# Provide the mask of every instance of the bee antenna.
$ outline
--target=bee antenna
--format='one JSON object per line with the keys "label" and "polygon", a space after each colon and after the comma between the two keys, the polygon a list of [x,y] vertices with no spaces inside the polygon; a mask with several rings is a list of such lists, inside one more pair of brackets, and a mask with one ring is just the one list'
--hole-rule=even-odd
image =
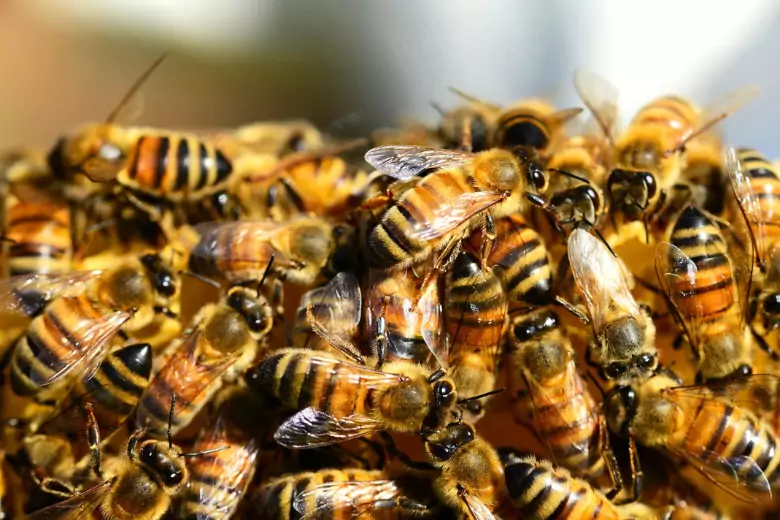
{"label": "bee antenna", "polygon": [[205,455],[225,450],[230,448],[230,446],[223,446],[221,447],[215,448],[207,450],[196,452],[191,452],[183,453],[179,454],[179,457],[193,457]]}
{"label": "bee antenna", "polygon": [[572,178],[580,181],[587,184],[590,184],[590,181],[583,177],[567,171],[554,168],[551,168],[547,171],[553,172]]}
{"label": "bee antenna", "polygon": [[644,228],[646,236],[646,242],[649,246],[650,242],[649,234],[648,219],[647,210],[645,209],[643,213],[643,220]]}
{"label": "bee antenna", "polygon": [[139,77],[125,94],[118,105],[114,108],[107,118],[106,121],[107,124],[113,123],[119,113],[127,104],[151,75],[167,57],[169,53],[166,51]]}
{"label": "bee antenna", "polygon": [[463,399],[457,401],[457,404],[461,404],[472,401],[484,398],[493,395],[503,392],[506,389],[503,387],[498,389],[497,389]]}
{"label": "bee antenna", "polygon": [[586,371],[585,376],[586,374],[586,378],[590,379],[594,384],[597,388],[602,397],[602,400],[606,399],[606,392],[598,380],[594,377],[592,373],[588,371]]}
{"label": "bee antenna", "polygon": [[190,270],[186,270],[182,273],[195,279],[218,289],[221,288],[220,284],[216,281],[201,275]]}
{"label": "bee antenna", "polygon": [[260,297],[260,289],[263,285],[270,271],[273,264],[275,258],[275,254],[271,254],[268,264],[263,274],[257,287],[257,296]]}
{"label": "bee antenna", "polygon": [[432,108],[438,112],[441,116],[445,116],[446,112],[443,107],[436,102],[434,101],[430,101],[429,103]]}
{"label": "bee antenna", "polygon": [[601,233],[597,228],[593,227],[592,229],[594,233],[601,241],[607,248],[612,255],[613,257],[618,258],[617,254],[615,252],[610,245],[605,239],[603,235]]}
{"label": "bee antenna", "polygon": [[170,450],[173,444],[172,441],[172,427],[176,397],[176,393],[172,393],[171,404],[169,412],[167,432],[167,437]]}

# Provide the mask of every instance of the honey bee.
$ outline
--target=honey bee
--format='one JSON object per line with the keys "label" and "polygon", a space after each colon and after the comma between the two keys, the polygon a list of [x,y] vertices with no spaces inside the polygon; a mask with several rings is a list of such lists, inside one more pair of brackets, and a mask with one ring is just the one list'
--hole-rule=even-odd
{"label": "honey bee", "polygon": [[656,271],[660,284],[683,328],[687,337],[699,360],[699,378],[704,381],[746,376],[752,373],[752,343],[749,329],[746,325],[752,270],[752,252],[749,241],[737,248],[735,238],[728,240],[729,230],[722,230],[712,218],[694,206],[688,206],[682,213],[671,231],[670,242],[658,243],[655,257]]}
{"label": "honey bee", "polygon": [[504,469],[507,489],[512,502],[524,518],[535,520],[570,519],[591,518],[595,520],[649,520],[659,518],[668,518],[668,511],[660,513],[644,504],[636,502],[618,505],[586,481],[573,477],[566,469],[553,467],[548,461],[540,461],[530,456],[506,465]]}
{"label": "honey bee", "polygon": [[[473,396],[485,394],[495,389],[497,366],[507,320],[508,301],[500,280],[490,269],[482,269],[479,263],[470,253],[463,251],[455,260],[446,277],[444,310],[446,328],[451,346],[448,358],[450,373],[460,396]],[[484,415],[484,400],[475,400],[464,403],[464,419],[473,423]]]}
{"label": "honey bee", "polygon": [[[155,374],[139,403],[136,421],[139,426],[153,432],[164,432],[166,426],[175,433],[185,427],[222,386],[225,380],[234,379],[254,361],[273,325],[273,312],[266,298],[258,291],[243,287],[232,287],[219,303],[204,306],[195,317],[189,333],[178,345],[171,347],[165,363]],[[180,405],[180,411],[175,418],[168,418],[168,410],[173,402],[174,394]]]}
{"label": "honey bee", "polygon": [[472,425],[464,422],[450,424],[445,429],[426,440],[425,449],[432,463],[442,473],[434,480],[434,490],[442,502],[465,517],[470,517],[476,520],[492,519],[494,511],[502,500],[505,493],[504,472],[498,453],[489,443],[478,435]]}
{"label": "honey bee", "polygon": [[556,110],[550,103],[541,99],[532,98],[517,102],[502,110],[495,123],[491,137],[491,145],[507,149],[512,149],[519,146],[532,148],[544,155],[556,145],[557,141],[561,138],[564,125],[582,112],[582,108],[577,107],[560,110]]}
{"label": "honey bee", "polygon": [[372,229],[369,240],[371,259],[376,267],[392,270],[403,269],[428,258],[436,251],[440,251],[440,257],[423,282],[424,286],[434,280],[443,267],[456,256],[461,241],[476,226],[484,222],[490,229],[492,220],[521,211],[526,206],[524,194],[527,189],[544,192],[548,180],[539,165],[523,164],[510,152],[497,149],[476,154],[416,147],[395,147],[372,148],[366,155],[366,160],[379,171],[397,179],[406,180],[431,169],[442,168],[420,180],[415,186],[402,194],[383,215],[378,225]]}
{"label": "honey bee", "polygon": [[759,502],[777,489],[780,460],[776,447],[778,441],[775,431],[756,415],[762,405],[749,394],[757,387],[766,387],[767,380],[776,381],[774,376],[755,375],[742,378],[738,381],[721,382],[714,386],[679,386],[679,381],[666,374],[659,374],[637,385],[614,387],[605,398],[607,420],[611,430],[617,434],[628,436],[632,455],[635,496],[639,493],[637,478],[641,471],[635,452],[634,439],[642,445],[663,450],[676,461],[686,463],[700,472],[719,488],[743,501],[754,503]]}
{"label": "honey bee", "polygon": [[258,381],[266,390],[292,408],[300,410],[280,426],[275,435],[276,442],[288,448],[303,449],[328,445],[386,430],[403,433],[420,433],[425,436],[442,428],[451,418],[456,406],[457,393],[452,381],[441,368],[432,372],[423,366],[405,362],[379,363],[381,370],[369,369],[358,352],[341,348],[342,352],[356,358],[355,362],[345,360],[340,355],[299,349],[283,349],[272,353],[259,364]]}
{"label": "honey bee", "polygon": [[587,351],[589,361],[598,365],[602,377],[622,384],[634,380],[648,377],[655,372],[658,365],[658,353],[655,346],[655,327],[647,311],[637,304],[628,286],[626,269],[619,259],[615,257],[604,243],[582,229],[575,229],[570,236],[568,243],[568,256],[573,277],[586,305],[594,337]]}
{"label": "honey bee", "polygon": [[[119,260],[116,266],[108,270],[67,274],[51,277],[44,275],[23,276],[6,280],[0,300],[6,308],[31,315],[36,314],[25,334],[14,347],[10,363],[12,389],[17,395],[28,396],[39,393],[44,387],[60,380],[72,372],[79,375],[93,372],[107,351],[108,341],[121,329],[131,333],[149,324],[158,313],[168,313],[171,301],[178,295],[178,278],[156,253],[132,256]],[[36,310],[30,314],[30,299],[35,301]]]}
{"label": "honey bee", "polygon": [[[184,458],[208,455],[225,447],[200,452],[186,453],[173,443],[169,434],[167,441],[152,439],[141,440],[144,434],[142,430],[131,435],[127,445],[125,462],[118,466],[117,474],[86,490],[64,501],[35,512],[26,518],[33,520],[73,520],[115,518],[132,518],[140,520],[159,520],[170,508],[172,499],[181,493],[188,483],[189,472]],[[100,476],[100,453],[98,451],[95,472]],[[173,417],[173,407],[170,413]]]}
{"label": "honey bee", "polygon": [[[514,214],[495,221],[495,237],[492,242],[492,248],[485,264],[494,269],[501,280],[509,302],[516,303],[531,307],[548,305],[554,302],[553,279],[553,268],[549,252],[542,237],[520,215]],[[485,242],[484,231],[476,230],[469,239],[470,250],[479,252]]]}
{"label": "honey bee", "polygon": [[221,414],[213,424],[204,430],[194,445],[193,450],[197,452],[209,453],[192,461],[189,466],[189,483],[182,494],[178,515],[182,518],[207,518],[213,520],[229,520],[237,509],[255,472],[255,464],[258,454],[258,447],[255,441],[233,431],[227,423],[227,419]]}
{"label": "honey bee", "polygon": [[93,421],[99,424],[102,443],[108,442],[134,411],[151,378],[152,366],[152,350],[150,345],[142,343],[131,345],[115,350],[107,355],[91,378],[83,378],[76,383],[58,412],[51,418],[44,422],[38,431],[47,434],[83,434],[85,413],[88,408]]}
{"label": "honey bee", "polygon": [[780,256],[777,251],[779,233],[773,205],[780,196],[780,176],[774,166],[758,151],[747,149],[729,150],[726,154],[726,166],[736,198],[750,233],[751,243],[754,243],[756,261],[763,275],[760,285],[760,289],[754,296],[753,303],[758,319],[755,324],[758,334],[753,335],[760,346],[769,350],[769,346],[763,337],[780,327]]}
{"label": "honey bee", "polygon": [[299,217],[283,224],[266,221],[249,221],[203,224],[195,228],[201,234],[200,241],[190,250],[189,269],[198,276],[208,279],[223,281],[233,284],[239,284],[259,279],[265,273],[272,255],[274,259],[269,275],[279,280],[302,285],[311,285],[334,252],[333,227],[322,219],[311,217]]}
{"label": "honey bee", "polygon": [[265,154],[278,157],[293,153],[322,149],[325,145],[325,137],[313,123],[305,120],[289,120],[285,121],[265,121],[247,124],[228,131],[208,133],[204,135],[206,139],[214,143],[219,149],[223,150],[230,156],[261,155]]}
{"label": "honey bee", "polygon": [[[419,278],[415,273],[414,267],[404,271],[393,273],[385,273],[380,270],[372,269],[369,274],[370,286],[367,296],[366,323],[370,338],[375,342],[383,342],[384,356],[387,361],[406,361],[429,366],[434,360],[433,352],[440,351],[442,321],[438,287],[434,284],[430,285],[422,295],[418,295]],[[379,343],[373,349],[379,350]],[[414,303],[415,299],[419,300],[415,307]]]}
{"label": "honey bee", "polygon": [[558,315],[548,307],[514,318],[510,326],[509,348],[514,364],[511,374],[520,376],[526,389],[518,397],[520,405],[530,401],[530,410],[526,410],[524,406],[516,408],[516,418],[521,422],[526,422],[530,411],[530,421],[539,439],[547,446],[555,463],[590,481],[597,479],[603,473],[606,461],[614,482],[619,486],[620,477],[615,465],[609,448],[607,428],[600,409],[591,395],[576,366],[575,354],[568,337],[563,331]]}
{"label": "honey bee", "polygon": [[434,511],[432,505],[408,495],[414,488],[403,480],[391,480],[385,472],[378,470],[346,469],[328,469],[320,471],[286,475],[266,482],[253,494],[252,501],[257,518],[269,520],[279,520],[296,517],[326,520],[339,517],[357,517],[369,519],[413,518],[430,516]]}
{"label": "honey bee", "polygon": [[17,199],[6,206],[5,238],[8,242],[6,253],[7,275],[12,277],[21,275],[59,273],[72,270],[73,244],[71,238],[71,212],[67,204],[57,201],[34,201],[28,202]]}
{"label": "honey bee", "polygon": [[662,96],[644,105],[634,116],[627,129],[618,136],[610,134],[617,111],[617,89],[605,80],[593,74],[579,70],[574,79],[578,92],[586,105],[607,132],[614,149],[614,167],[606,181],[606,191],[611,202],[609,212],[628,221],[644,221],[648,240],[647,224],[651,216],[662,209],[675,186],[681,182],[681,174],[685,167],[684,151],[690,141],[707,132],[715,125],[729,116],[756,95],[757,89],[752,86],[745,87],[702,110],[689,101],[677,96]]}
{"label": "honey bee", "polygon": [[[433,106],[441,114],[441,119],[438,132],[444,142],[445,148],[457,149],[467,152],[480,152],[491,148],[491,136],[496,119],[501,109],[499,106],[481,100],[451,87],[451,91],[464,100],[464,104],[448,111],[443,110],[436,105]],[[404,142],[391,144],[408,145],[415,144]]]}

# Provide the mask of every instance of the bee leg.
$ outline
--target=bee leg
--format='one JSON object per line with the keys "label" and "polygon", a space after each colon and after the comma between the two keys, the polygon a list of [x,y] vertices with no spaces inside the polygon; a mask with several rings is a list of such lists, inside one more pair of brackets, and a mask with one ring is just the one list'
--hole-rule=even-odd
{"label": "bee leg", "polygon": [[756,330],[752,325],[749,327],[752,336],[757,345],[769,355],[774,361],[780,360],[780,356]]}
{"label": "bee leg", "polygon": [[560,296],[556,296],[554,303],[565,309],[585,324],[587,325],[590,324],[590,320],[588,316],[581,311],[573,304],[569,302]]}
{"label": "bee leg", "polygon": [[601,449],[601,454],[604,460],[613,485],[612,489],[605,495],[611,500],[615,498],[624,488],[624,483],[617,459],[611,447],[609,433],[604,416],[600,415],[598,424]]}
{"label": "bee leg", "polygon": [[426,291],[428,286],[437,280],[439,273],[444,271],[452,260],[460,253],[462,236],[458,235],[451,238],[447,243],[431,269],[427,273],[418,289],[418,293],[411,305],[411,310],[415,311],[420,300]]}
{"label": "bee leg", "polygon": [[487,212],[485,213],[484,230],[481,255],[481,265],[483,270],[488,270],[487,262],[492,250],[494,242],[497,236],[493,216]]}
{"label": "bee leg", "polygon": [[70,484],[62,480],[51,477],[45,477],[39,480],[36,476],[33,475],[33,479],[38,484],[39,488],[43,493],[65,499],[70,498],[76,494],[75,488]]}
{"label": "bee leg", "polygon": [[377,457],[377,463],[375,469],[367,459],[361,457],[364,464],[364,469],[368,470],[373,469],[382,470],[387,462],[388,454],[383,445],[379,443],[370,440],[364,437],[362,437],[358,440],[368,445]]}
{"label": "bee leg", "polygon": [[391,435],[386,432],[381,432],[380,434],[385,444],[387,452],[390,456],[398,458],[401,462],[403,464],[409,468],[424,471],[433,471],[436,469],[433,465],[426,462],[414,461],[406,454],[397,448]]}
{"label": "bee leg", "polygon": [[633,432],[629,431],[629,459],[632,479],[631,484],[631,490],[630,497],[625,499],[625,503],[638,501],[643,488],[643,479],[644,477],[640,462],[635,440]]}
{"label": "bee leg", "polygon": [[87,402],[84,406],[87,419],[87,426],[86,430],[89,449],[92,454],[92,469],[99,479],[103,480],[103,475],[101,467],[100,436],[99,427],[93,410],[92,403]]}
{"label": "bee leg", "polygon": [[674,350],[678,350],[681,349],[686,338],[684,332],[679,332],[678,334],[673,341],[672,346]]}

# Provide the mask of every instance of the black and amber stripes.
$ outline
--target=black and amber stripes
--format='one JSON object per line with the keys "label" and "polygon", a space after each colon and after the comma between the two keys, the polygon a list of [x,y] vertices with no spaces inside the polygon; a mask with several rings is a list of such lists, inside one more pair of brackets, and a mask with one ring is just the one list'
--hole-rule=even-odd
{"label": "black and amber stripes", "polygon": [[[542,306],[550,304],[554,300],[553,287],[553,269],[547,248],[541,236],[519,215],[512,215],[495,221],[496,237],[486,264],[490,267],[499,266],[501,271],[500,275],[503,281],[509,302],[521,303],[530,306]],[[474,251],[480,251],[484,237],[480,230],[471,235],[469,241]]]}
{"label": "black and amber stripes", "polygon": [[237,509],[255,472],[258,449],[254,440],[230,431],[223,419],[218,419],[197,440],[191,451],[206,453],[188,460],[189,482],[181,497],[179,518],[186,520],[230,520]]}
{"label": "black and amber stripes", "polygon": [[404,267],[423,259],[437,243],[444,243],[449,236],[445,236],[432,241],[420,239],[413,236],[416,230],[425,223],[435,220],[437,212],[447,207],[448,202],[463,194],[474,191],[468,180],[468,176],[464,168],[452,169],[424,177],[415,187],[403,193],[399,200],[384,213],[379,224],[373,229],[369,238],[371,260],[375,267],[387,269]]}
{"label": "black and amber stripes", "polygon": [[737,287],[731,262],[728,256],[728,247],[723,235],[711,218],[694,206],[688,206],[683,210],[672,231],[670,243],[680,249],[696,265],[695,282],[691,284],[690,277],[680,276],[670,281],[670,291],[675,295],[674,300],[676,308],[684,320],[692,319],[699,324],[717,321],[730,312],[740,312],[738,303]]}
{"label": "black and amber stripes", "polygon": [[531,148],[543,153],[558,140],[562,126],[569,120],[579,114],[583,110],[579,108],[569,108],[558,111],[549,103],[540,99],[528,99],[514,104],[502,112],[496,120],[491,137],[492,146],[508,149],[519,147]]}
{"label": "black and amber stripes", "polygon": [[288,406],[300,410],[311,407],[337,417],[345,417],[355,414],[368,415],[367,409],[369,397],[372,392],[361,373],[362,367],[346,362],[326,353],[296,349],[285,349],[268,356],[261,362],[258,381],[268,390]]}
{"label": "black and amber stripes", "polygon": [[212,144],[201,140],[194,136],[171,134],[169,135],[150,135],[140,136],[131,151],[127,167],[118,178],[119,183],[132,190],[151,196],[175,202],[210,192],[226,183],[233,171],[232,163]]}
{"label": "black and amber stripes", "polygon": [[[331,469],[283,476],[269,481],[261,486],[252,494],[251,501],[254,510],[263,520],[299,520],[304,517],[325,520],[345,520],[356,517],[370,519],[377,518],[376,513],[381,513],[381,518],[395,518],[399,515],[392,515],[393,509],[389,509],[385,506],[375,510],[365,505],[359,506],[360,510],[350,507],[336,506],[332,503],[333,499],[326,492],[329,488],[321,488],[323,493],[311,492],[324,484],[335,485],[339,483],[373,483],[387,478],[382,471],[355,469]],[[303,493],[307,493],[305,499],[300,501],[298,508],[293,507],[296,499]],[[371,490],[371,486],[367,484],[366,491]]]}
{"label": "black and amber stripes", "polygon": [[8,241],[7,254],[8,276],[35,274],[64,273],[71,270],[73,247],[71,236],[71,212],[67,205],[54,202],[26,202],[17,200],[7,208],[5,229],[4,234]]}
{"label": "black and amber stripes", "polygon": [[507,490],[510,498],[522,518],[541,520],[587,519],[598,520],[620,520],[634,517],[626,515],[602,494],[585,481],[572,477],[567,470],[554,467],[547,462],[537,460],[531,457],[505,466],[505,475]]}
{"label": "black and amber stripes", "polygon": [[[756,198],[759,208],[760,219],[763,226],[763,235],[761,243],[764,250],[757,253],[763,258],[767,258],[770,251],[780,239],[780,174],[774,166],[767,160],[765,156],[756,150],[744,148],[736,150],[738,160],[742,168],[742,173],[750,179],[752,192],[756,194]],[[758,233],[756,226],[752,225],[753,233]]]}
{"label": "black and amber stripes", "polygon": [[41,384],[66,369],[68,364],[87,356],[89,349],[96,348],[95,341],[97,332],[101,323],[106,323],[105,314],[84,292],[74,296],[60,296],[49,303],[42,314],[33,319],[26,334],[15,345],[11,361],[11,371],[12,389],[18,395],[31,395],[39,392],[42,388]]}

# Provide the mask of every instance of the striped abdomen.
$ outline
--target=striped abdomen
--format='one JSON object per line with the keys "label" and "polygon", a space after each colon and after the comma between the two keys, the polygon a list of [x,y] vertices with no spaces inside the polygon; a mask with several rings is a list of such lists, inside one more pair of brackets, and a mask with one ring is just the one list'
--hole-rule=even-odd
{"label": "striped abdomen", "polygon": [[39,382],[46,381],[66,368],[68,363],[88,354],[90,349],[95,348],[95,325],[103,322],[105,311],[98,309],[84,292],[76,296],[58,297],[47,305],[43,313],[32,321],[27,332],[16,344],[11,361],[12,390],[18,395],[29,395],[37,393],[42,389]]}
{"label": "striped abdomen", "polygon": [[[543,306],[549,304],[554,297],[553,290],[553,272],[547,249],[541,236],[524,222],[518,214],[495,221],[497,235],[487,262],[488,266],[500,266],[502,270],[501,276],[504,282],[505,291],[510,302],[519,302],[534,306]],[[479,251],[482,243],[482,234],[478,232],[471,235],[470,242],[475,251]]]}
{"label": "striped abdomen", "polygon": [[18,201],[8,208],[5,235],[9,241],[8,250],[8,276],[27,274],[63,273],[70,271],[73,248],[71,237],[71,217],[70,210],[66,205],[47,202],[26,202]]}
{"label": "striped abdomen", "polygon": [[287,176],[291,184],[298,189],[294,192],[301,200],[304,210],[321,216],[337,214],[347,208],[365,177],[365,172],[358,172],[339,157],[325,157],[303,163],[294,167],[287,171]]}
{"label": "striped abdomen", "polygon": [[[677,424],[686,425],[685,429],[675,433],[675,439],[668,441],[667,447],[676,451],[682,452],[718,471],[730,473],[732,469],[725,468],[721,460],[736,460],[740,457],[749,457],[764,474],[773,491],[778,489],[780,457],[776,435],[768,425],[746,410],[732,406],[716,399],[701,397],[695,410],[692,403],[684,403],[690,407],[682,420]],[[735,462],[738,467],[732,468],[748,486],[753,482],[760,483],[762,479],[754,474],[755,468]]]}
{"label": "striped abdomen", "polygon": [[533,378],[533,383],[527,385],[530,399],[533,403],[533,421],[539,438],[543,439],[550,450],[556,463],[570,470],[576,475],[595,479],[603,472],[604,464],[601,441],[599,434],[599,409],[589,392],[573,360],[567,362],[563,371],[546,378],[535,378],[530,374],[526,375],[526,379]]}
{"label": "striped abdomen", "polygon": [[[780,238],[780,176],[773,165],[759,151],[748,149],[739,149],[737,153],[745,175],[750,178],[752,191],[757,194],[757,199],[760,210],[760,218],[764,225],[765,241],[764,247],[768,250],[759,252],[759,254],[766,254],[771,246]],[[755,226],[752,232],[757,233]]]}
{"label": "striped abdomen", "polygon": [[413,188],[403,193],[398,201],[384,213],[379,224],[372,230],[369,240],[372,260],[376,267],[388,269],[405,265],[424,258],[431,248],[444,243],[447,237],[441,237],[433,241],[417,239],[411,236],[419,226],[436,218],[436,212],[447,207],[449,201],[463,194],[473,191],[463,170],[449,170],[437,172],[424,178]]}
{"label": "striped abdomen", "polygon": [[654,100],[640,108],[631,121],[631,126],[663,126],[682,135],[695,128],[699,120],[699,110],[687,100],[676,96],[664,96]]}
{"label": "striped abdomen", "polygon": [[367,415],[366,409],[370,390],[352,363],[341,361],[332,356],[300,350],[282,350],[265,358],[260,365],[259,379],[265,388],[291,408],[300,410],[310,406],[339,418],[355,414]]}
{"label": "striped abdomen", "polygon": [[376,510],[360,506],[360,510],[348,507],[340,508],[334,511],[333,507],[326,506],[329,499],[323,491],[321,497],[315,492],[305,500],[303,510],[293,509],[293,502],[297,496],[324,484],[347,482],[370,482],[382,480],[387,477],[380,471],[371,471],[356,469],[335,469],[289,475],[274,479],[264,484],[252,495],[251,502],[254,510],[262,520],[299,520],[303,517],[313,520],[346,520],[350,518],[374,519],[377,513],[383,517],[392,518],[398,515],[387,516],[394,510],[385,508]]}
{"label": "striped abdomen", "polygon": [[259,278],[265,270],[272,255],[277,252],[268,239],[268,229],[251,222],[239,222],[221,226],[204,233],[197,245],[191,251],[188,263],[189,269],[199,275],[219,280],[223,278],[232,279],[244,275],[243,281],[249,278],[251,273],[256,272]]}
{"label": "striped abdomen", "polygon": [[529,105],[518,106],[517,108],[507,110],[500,115],[495,125],[495,132],[492,145],[504,148],[510,148],[516,146],[525,146],[540,150],[546,149],[552,138],[553,131],[548,122],[548,117],[554,108],[545,103],[536,107]]}
{"label": "striped abdomen", "polygon": [[147,195],[179,203],[186,198],[193,199],[202,194],[209,193],[226,182],[232,173],[232,164],[213,144],[202,141],[193,136],[172,134],[170,135],[148,135],[139,137],[130,155],[127,168],[123,171],[118,179],[123,186]]}
{"label": "striped abdomen", "polygon": [[[452,348],[449,355],[450,365],[457,365],[462,356],[471,353],[478,353],[484,361],[486,370],[492,374],[495,370],[507,315],[507,298],[499,278],[490,270],[483,270],[479,262],[469,252],[462,252],[457,258],[446,278],[445,305],[446,329],[452,342]],[[460,387],[456,379],[456,387]]]}
{"label": "striped abdomen", "polygon": [[727,252],[727,245],[722,234],[715,224],[702,212],[694,206],[688,206],[679,217],[671,235],[670,242],[688,256],[697,267],[694,284],[690,283],[687,277],[678,277],[670,281],[671,289],[676,295],[675,303],[683,318],[693,318],[701,323],[716,321],[731,311],[739,312],[733,271]]}
{"label": "striped abdomen", "polygon": [[539,462],[533,458],[505,466],[505,475],[507,488],[511,501],[518,510],[522,518],[532,520],[561,520],[565,519],[618,520],[625,518],[614,504],[584,481],[572,477],[567,471],[552,467],[549,463]]}
{"label": "striped abdomen", "polygon": [[[222,450],[192,458],[188,461],[189,477],[189,484],[185,489],[181,498],[181,509],[179,517],[185,520],[227,520],[231,518],[243,497],[255,471],[255,463],[258,453],[255,443],[220,431],[198,440],[191,451],[200,452],[222,448]],[[214,427],[222,430],[221,424]]]}

